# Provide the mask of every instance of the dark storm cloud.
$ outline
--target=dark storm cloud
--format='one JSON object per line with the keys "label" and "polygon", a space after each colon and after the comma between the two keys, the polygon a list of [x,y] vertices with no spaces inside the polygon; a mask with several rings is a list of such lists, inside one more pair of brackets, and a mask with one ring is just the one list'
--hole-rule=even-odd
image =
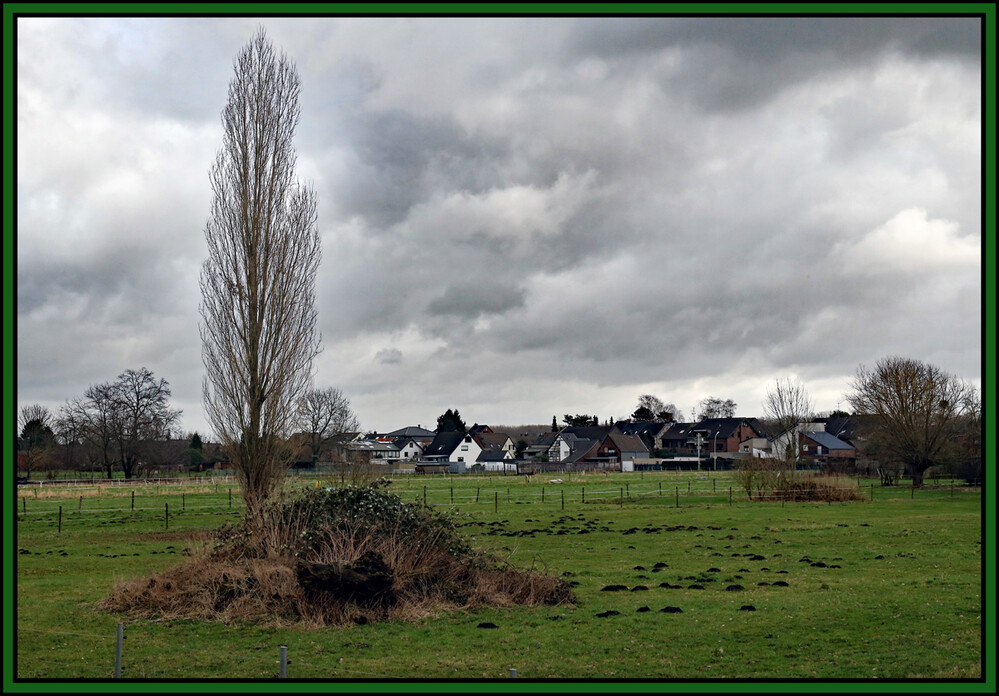
{"label": "dark storm cloud", "polygon": [[413,206],[423,202],[442,186],[476,192],[496,184],[495,162],[509,156],[502,144],[486,138],[472,139],[450,118],[421,118],[397,109],[382,111],[365,111],[352,114],[340,136],[348,144],[357,161],[349,176],[339,181],[331,193],[343,215],[363,215],[377,231],[403,221]]}
{"label": "dark storm cloud", "polygon": [[889,49],[926,56],[956,55],[979,61],[981,46],[981,20],[976,18],[946,17],[933,18],[905,17],[745,17],[650,18],[576,19],[576,31],[566,43],[567,52],[574,55],[618,56],[708,44],[719,46],[741,58],[764,62],[778,61],[789,55],[805,55],[816,52],[852,63],[873,53]]}
{"label": "dark storm cloud", "polygon": [[[476,404],[480,423],[505,406],[509,422],[538,417],[524,409],[631,412],[637,393],[656,392],[685,408],[715,390],[754,413],[765,381],[787,372],[835,381],[888,352],[940,358],[945,369],[975,377],[980,359],[980,119],[977,20],[863,18],[427,18],[95,20],[26,23],[18,38],[18,369],[25,400],[70,398],[92,383],[144,364],[170,381],[194,428],[201,377],[197,283],[209,197],[207,173],[221,135],[218,119],[235,53],[262,22],[303,75],[302,117],[296,139],[300,178],[317,186],[324,247],[316,295],[325,347],[316,380],[348,388],[367,427],[389,429],[434,418],[445,408]],[[494,376],[459,385],[453,375],[485,365]],[[402,385],[393,367],[404,362],[408,378]]]}
{"label": "dark storm cloud", "polygon": [[524,293],[522,289],[487,281],[485,282],[448,285],[442,296],[433,299],[428,306],[428,310],[431,315],[442,315],[466,318],[475,318],[485,314],[500,314],[524,305]]}
{"label": "dark storm cloud", "polygon": [[750,108],[766,101],[776,94],[816,75],[866,65],[878,54],[894,52],[922,58],[955,57],[978,63],[981,49],[980,20],[968,18],[942,18],[746,17],[742,18],[706,17],[702,18],[636,18],[601,20],[579,20],[578,30],[567,43],[567,52],[574,57],[594,56],[617,60],[657,53],[681,55],[687,66],[678,74],[668,71],[662,77],[664,89],[682,91],[707,111]]}

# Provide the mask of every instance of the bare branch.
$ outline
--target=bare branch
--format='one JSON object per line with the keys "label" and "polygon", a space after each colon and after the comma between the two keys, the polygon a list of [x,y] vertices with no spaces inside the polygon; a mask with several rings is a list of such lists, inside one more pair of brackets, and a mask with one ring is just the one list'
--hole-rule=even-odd
{"label": "bare branch", "polygon": [[315,193],[295,182],[296,153],[291,142],[300,114],[298,73],[284,54],[277,55],[262,28],[234,59],[235,75],[229,87],[228,103],[222,113],[224,141],[209,175],[214,195],[205,232],[209,252],[201,273],[203,361],[207,372],[202,389],[207,416],[239,476],[251,516],[278,485],[289,462],[287,450],[281,441],[293,426],[299,400],[311,384],[313,360],[320,350],[314,292],[321,250]]}

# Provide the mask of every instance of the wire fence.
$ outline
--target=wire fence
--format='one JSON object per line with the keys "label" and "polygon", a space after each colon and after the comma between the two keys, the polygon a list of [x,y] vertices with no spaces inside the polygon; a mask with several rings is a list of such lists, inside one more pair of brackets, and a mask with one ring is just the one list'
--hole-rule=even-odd
{"label": "wire fence", "polygon": [[[403,499],[437,508],[491,510],[498,513],[500,508],[513,505],[537,505],[562,510],[582,505],[639,503],[654,500],[659,504],[675,507],[718,504],[822,502],[874,501],[878,499],[908,497],[912,500],[928,498],[938,499],[942,493],[954,498],[958,491],[969,489],[953,480],[949,484],[923,488],[897,486],[883,488],[873,483],[868,485],[826,486],[819,490],[808,487],[791,487],[770,491],[747,490],[730,479],[687,480],[684,485],[661,481],[597,481],[586,485],[565,483],[557,480],[529,486],[478,486],[404,488],[397,491]],[[241,515],[244,507],[238,488],[221,489],[216,485],[216,492],[150,492],[146,489],[133,490],[128,493],[102,497],[78,495],[60,498],[31,498],[23,495],[18,502],[17,519],[21,522],[40,518],[57,522],[60,533],[65,524],[82,517],[108,515],[140,522],[159,517],[168,528],[171,519],[203,515]]]}
{"label": "wire fence", "polygon": [[[143,632],[130,634],[124,622],[120,621],[106,633],[45,629],[25,624],[19,621],[16,626],[17,632],[61,637],[65,636],[86,639],[77,651],[83,663],[46,660],[48,669],[59,668],[66,671],[59,678],[79,678],[81,671],[89,672],[96,670],[102,676],[111,676],[115,679],[147,678],[146,669],[155,671],[157,666],[143,664],[149,659],[141,653],[156,654],[161,653],[160,640]],[[307,650],[296,652],[286,644],[272,646],[273,652],[258,653],[242,662],[252,671],[253,667],[273,679],[295,678],[295,671],[308,674],[311,679],[318,673],[324,678],[395,680],[410,679],[409,675],[389,674],[349,668],[324,656],[311,657]],[[170,653],[195,654],[203,648],[198,642],[188,645],[178,644],[175,636],[170,636]],[[517,669],[510,668],[496,673],[498,677],[518,678]],[[91,652],[108,650],[107,657],[88,657],[84,646]],[[129,666],[129,657],[139,652],[138,666]],[[112,641],[114,645],[113,659],[110,651]],[[137,640],[147,642],[141,647]],[[247,677],[260,678],[259,674]],[[126,644],[126,638],[131,638],[130,643]]]}

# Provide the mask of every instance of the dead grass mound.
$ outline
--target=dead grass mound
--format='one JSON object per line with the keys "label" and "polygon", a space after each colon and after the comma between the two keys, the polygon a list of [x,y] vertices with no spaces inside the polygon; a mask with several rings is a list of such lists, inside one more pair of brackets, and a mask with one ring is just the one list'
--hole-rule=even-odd
{"label": "dead grass mound", "polygon": [[850,478],[840,476],[818,475],[808,475],[790,478],[775,487],[775,494],[780,499],[791,501],[818,502],[842,502],[864,499],[857,484]]}
{"label": "dead grass mound", "polygon": [[201,619],[229,622],[300,622],[320,626],[394,619],[412,620],[446,609],[496,606],[573,603],[575,599],[567,581],[538,571],[510,566],[469,547],[450,519],[420,504],[405,503],[376,485],[329,490],[311,489],[293,501],[273,506],[258,523],[224,528],[183,563],[151,577],[123,582],[102,603],[102,609],[135,617],[164,620]]}

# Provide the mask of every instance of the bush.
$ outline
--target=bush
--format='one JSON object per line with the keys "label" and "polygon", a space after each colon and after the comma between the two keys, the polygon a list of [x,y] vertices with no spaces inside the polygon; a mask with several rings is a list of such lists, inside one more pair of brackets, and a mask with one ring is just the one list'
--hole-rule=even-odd
{"label": "bush", "polygon": [[424,616],[438,609],[492,605],[568,603],[575,599],[565,580],[532,570],[511,567],[471,548],[458,532],[454,521],[418,503],[406,503],[377,485],[329,490],[312,488],[287,503],[274,504],[267,509],[262,533],[245,524],[216,531],[188,562],[147,579],[121,583],[102,604],[104,609],[149,618],[199,618],[227,621],[288,621],[322,625]]}
{"label": "bush", "polygon": [[798,501],[835,501],[858,500],[863,498],[856,483],[850,478],[838,476],[799,471],[776,460],[758,458],[742,462],[737,472],[737,478],[750,499],[761,501],[767,500]]}
{"label": "bush", "polygon": [[805,476],[799,476],[786,480],[774,489],[774,495],[780,500],[799,501],[843,502],[851,500],[862,500],[863,496],[854,480],[846,477],[810,474]]}

